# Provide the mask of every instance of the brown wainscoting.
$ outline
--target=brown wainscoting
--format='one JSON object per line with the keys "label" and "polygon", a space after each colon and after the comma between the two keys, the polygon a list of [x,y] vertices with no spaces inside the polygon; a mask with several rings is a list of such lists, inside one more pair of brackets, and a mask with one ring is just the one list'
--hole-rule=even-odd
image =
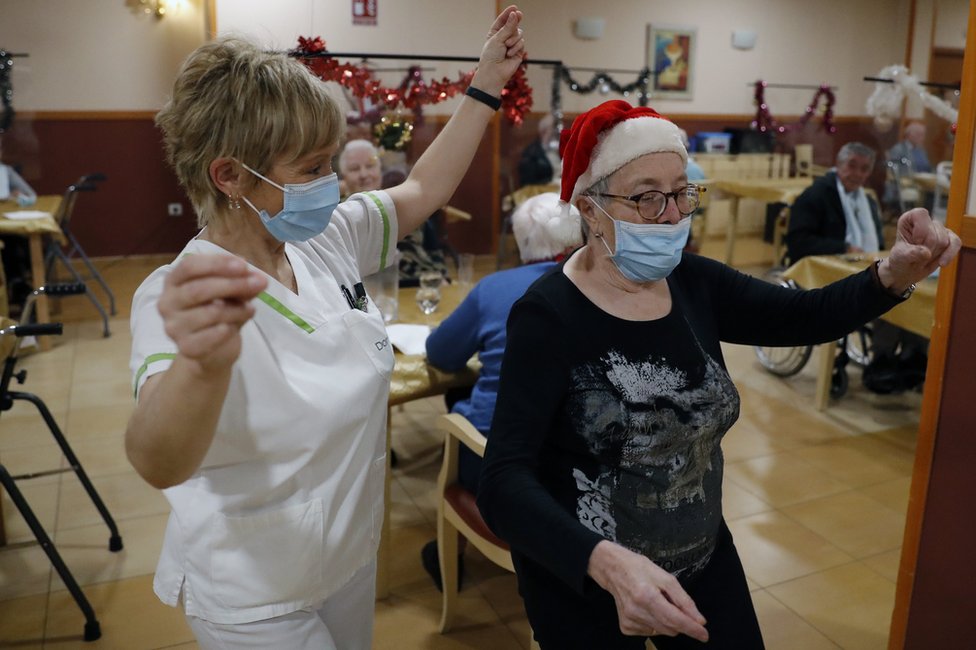
{"label": "brown wainscoting", "polygon": [[[495,156],[494,133],[495,125],[491,124],[486,130],[474,159],[449,204],[471,214],[473,218],[470,222],[459,222],[447,225],[447,238],[457,251],[484,254],[492,252],[494,238],[497,228],[494,207],[498,199],[494,195],[500,190],[493,190],[493,168]],[[415,125],[408,151],[409,162],[414,162],[429,145],[447,122],[448,116],[430,116],[423,119],[422,123]],[[503,139],[501,145],[504,151],[505,144]]]}
{"label": "brown wainscoting", "polygon": [[[153,113],[144,111],[106,112],[71,112],[19,113],[9,133],[4,136],[4,160],[18,166],[26,179],[42,194],[59,193],[85,173],[102,172],[109,178],[96,192],[82,196],[77,205],[73,229],[89,256],[170,253],[179,251],[196,230],[194,216],[186,198],[164,160],[160,135],[152,121]],[[457,250],[483,254],[492,252],[498,226],[495,207],[500,197],[516,188],[518,154],[536,137],[538,121],[544,113],[533,113],[517,128],[500,118],[498,182],[494,183],[495,152],[493,126],[487,130],[475,158],[450,203],[474,216],[473,222],[452,224],[448,228],[448,237]],[[796,142],[813,142],[817,164],[830,165],[841,144],[858,139],[881,152],[893,145],[897,134],[876,132],[869,118],[836,118],[837,133],[826,134],[817,117],[801,130],[780,137],[777,147],[788,152]],[[747,127],[753,115],[672,115],[691,136],[700,131],[720,131],[726,127]],[[446,123],[447,116],[429,116],[415,127],[409,150],[409,161],[414,161]],[[167,217],[167,204],[180,201],[184,207],[183,217]],[[880,163],[870,184],[880,193],[885,179]],[[784,122],[796,121],[797,117],[783,117]],[[576,115],[566,115],[566,126]]]}
{"label": "brown wainscoting", "polygon": [[[89,256],[116,256],[178,252],[197,231],[195,217],[186,197],[164,159],[160,134],[153,123],[153,112],[46,112],[33,114],[19,113],[12,128],[4,137],[4,160],[18,167],[27,181],[41,194],[60,194],[81,176],[94,172],[103,172],[108,177],[96,192],[82,194],[77,203],[71,228]],[[492,174],[494,151],[490,126],[479,148],[476,158],[450,203],[474,216],[473,222],[449,225],[449,239],[458,250],[482,253],[491,252],[494,232]],[[431,116],[415,128],[410,150],[412,161],[426,148],[446,122],[447,117]],[[181,202],[185,211],[182,217],[167,217],[167,203]]]}
{"label": "brown wainscoting", "polygon": [[[11,130],[4,135],[4,160],[20,168],[22,174],[39,194],[61,194],[81,176],[96,172],[105,173],[107,180],[98,184],[98,190],[79,195],[71,223],[72,230],[89,256],[116,256],[178,252],[196,232],[195,217],[187,199],[164,160],[160,134],[152,122],[152,113],[73,113],[17,114]],[[182,202],[184,214],[180,217],[167,217],[167,203]]]}

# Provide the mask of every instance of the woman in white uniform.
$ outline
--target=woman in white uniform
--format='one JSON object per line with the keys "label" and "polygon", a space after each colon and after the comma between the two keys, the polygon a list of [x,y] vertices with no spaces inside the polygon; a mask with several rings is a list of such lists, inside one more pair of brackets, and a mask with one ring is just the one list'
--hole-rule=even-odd
{"label": "woman in white uniform", "polygon": [[132,304],[132,364],[137,404],[126,433],[127,456],[144,480],[163,490],[172,508],[153,588],[165,604],[182,605],[201,648],[370,648],[376,555],[383,512],[386,401],[393,358],[381,315],[362,290],[361,279],[393,262],[396,238],[410,232],[450,198],[474,155],[503,88],[524,57],[519,11],[512,5],[494,21],[466,98],[402,184],[387,190],[354,195],[340,205],[337,179],[329,165],[340,140],[343,116],[321,82],[297,62],[236,39],[221,39],[200,47],[184,64],[170,101],[157,116],[169,158],[196,211],[202,229],[174,263],[156,270],[138,289]]}

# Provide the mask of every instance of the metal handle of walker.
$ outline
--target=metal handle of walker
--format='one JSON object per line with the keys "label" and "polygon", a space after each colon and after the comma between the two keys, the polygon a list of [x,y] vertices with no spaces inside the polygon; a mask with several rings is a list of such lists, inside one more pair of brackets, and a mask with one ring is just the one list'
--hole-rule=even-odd
{"label": "metal handle of walker", "polygon": [[0,329],[0,336],[12,335],[18,337],[53,335],[60,335],[64,332],[62,323],[46,323],[44,324],[34,324],[14,325]]}
{"label": "metal handle of walker", "polygon": [[48,284],[41,288],[40,293],[55,297],[75,295],[84,294],[87,290],[85,283],[62,283]]}

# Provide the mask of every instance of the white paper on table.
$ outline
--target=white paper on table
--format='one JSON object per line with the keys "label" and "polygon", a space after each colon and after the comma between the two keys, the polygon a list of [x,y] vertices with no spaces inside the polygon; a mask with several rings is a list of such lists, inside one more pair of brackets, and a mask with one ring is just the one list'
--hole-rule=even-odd
{"label": "white paper on table", "polygon": [[425,342],[431,330],[427,325],[396,323],[387,326],[387,330],[391,343],[404,354],[411,355],[425,355],[426,351]]}
{"label": "white paper on table", "polygon": [[3,216],[9,219],[16,220],[25,220],[38,219],[52,216],[50,212],[31,210],[25,210],[21,211],[3,212]]}

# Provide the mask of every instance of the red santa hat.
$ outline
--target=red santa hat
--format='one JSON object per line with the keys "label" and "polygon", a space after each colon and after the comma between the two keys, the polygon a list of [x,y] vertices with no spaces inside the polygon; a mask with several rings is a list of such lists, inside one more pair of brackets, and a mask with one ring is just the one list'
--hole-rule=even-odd
{"label": "red santa hat", "polygon": [[580,194],[594,183],[641,156],[651,153],[672,152],[680,156],[684,165],[687,161],[687,151],[682,141],[680,129],[673,123],[649,107],[633,107],[624,100],[612,100],[604,103],[577,117],[570,128],[562,131],[560,137],[560,155],[562,159],[561,200],[572,204]]}

